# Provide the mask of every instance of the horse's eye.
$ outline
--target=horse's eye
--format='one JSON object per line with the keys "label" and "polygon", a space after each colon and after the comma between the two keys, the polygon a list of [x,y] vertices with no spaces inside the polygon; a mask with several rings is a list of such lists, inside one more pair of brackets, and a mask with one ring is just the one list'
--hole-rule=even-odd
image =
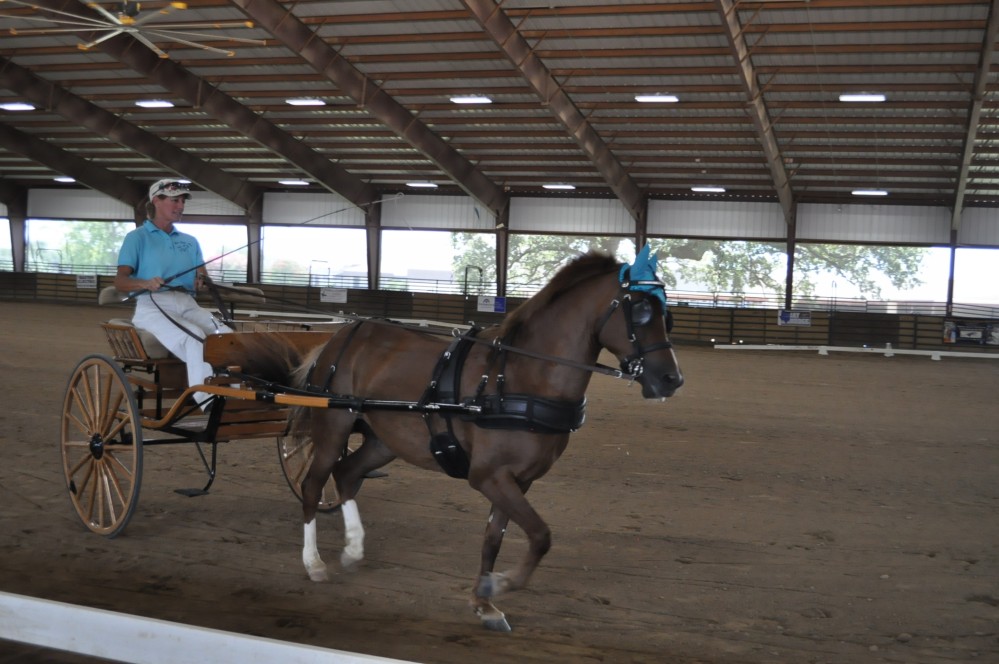
{"label": "horse's eye", "polygon": [[632,304],[631,311],[632,325],[639,327],[649,324],[652,320],[653,310],[651,303],[647,300],[641,300]]}

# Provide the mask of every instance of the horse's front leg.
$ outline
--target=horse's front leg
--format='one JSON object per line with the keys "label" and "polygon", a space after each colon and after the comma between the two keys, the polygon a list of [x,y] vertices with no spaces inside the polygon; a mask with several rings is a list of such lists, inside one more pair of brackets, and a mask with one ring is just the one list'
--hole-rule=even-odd
{"label": "horse's front leg", "polygon": [[496,631],[509,632],[511,628],[505,617],[504,613],[495,607],[488,597],[481,597],[478,593],[478,580],[491,576],[499,552],[509,519],[507,515],[493,506],[487,522],[481,553],[480,571],[477,578],[476,591],[473,595],[471,604],[475,613],[487,628]]}
{"label": "horse's front leg", "polygon": [[[520,486],[511,473],[498,473],[472,484],[494,504],[494,513],[501,513],[505,515],[523,530],[528,539],[529,544],[527,553],[518,566],[512,570],[504,573],[486,572],[481,575],[475,589],[475,596],[487,601],[501,593],[516,590],[525,587],[530,577],[551,546],[551,534],[549,528],[526,499],[525,492],[530,485]],[[484,552],[488,545],[484,543]],[[491,531],[487,527],[487,534]]]}

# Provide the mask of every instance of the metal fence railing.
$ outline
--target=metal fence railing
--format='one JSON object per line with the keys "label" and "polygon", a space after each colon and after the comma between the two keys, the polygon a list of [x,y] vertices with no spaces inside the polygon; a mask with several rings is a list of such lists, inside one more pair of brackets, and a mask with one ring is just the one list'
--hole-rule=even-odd
{"label": "metal fence railing", "polygon": [[[926,349],[952,349],[958,346],[984,351],[999,351],[999,307],[957,304],[948,316],[944,304],[928,302],[876,302],[810,299],[794,302],[792,321],[783,312],[783,302],[773,297],[746,297],[731,295],[670,292],[668,297],[675,322],[672,338],[681,342],[732,344],[784,344],[857,346]],[[461,324],[489,325],[501,321],[506,312],[482,308],[478,294],[455,292],[457,288],[431,290],[432,280],[427,281],[425,290],[405,290],[402,283],[391,284],[397,288],[373,290],[351,287],[344,281],[341,286],[310,285],[306,282],[253,284],[264,292],[266,303],[256,307],[269,313],[297,316],[347,314]],[[101,289],[114,283],[111,273],[99,274],[0,271],[0,299],[95,304]],[[513,311],[526,297],[506,297],[506,311]],[[341,289],[330,294],[329,288]]]}

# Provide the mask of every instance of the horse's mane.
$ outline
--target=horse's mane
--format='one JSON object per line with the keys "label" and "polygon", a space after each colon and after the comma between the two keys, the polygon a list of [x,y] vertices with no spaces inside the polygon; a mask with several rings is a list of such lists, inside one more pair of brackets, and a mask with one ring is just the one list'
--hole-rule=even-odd
{"label": "horse's mane", "polygon": [[561,294],[587,279],[614,271],[619,265],[616,259],[608,254],[592,251],[578,257],[557,272],[553,278],[537,293],[512,312],[503,322],[498,331],[498,338],[511,339],[519,328],[537,312],[545,308]]}

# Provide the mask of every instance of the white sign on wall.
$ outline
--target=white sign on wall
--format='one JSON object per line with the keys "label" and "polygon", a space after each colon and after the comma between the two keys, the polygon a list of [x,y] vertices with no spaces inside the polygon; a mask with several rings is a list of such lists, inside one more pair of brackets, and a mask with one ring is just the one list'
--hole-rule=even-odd
{"label": "white sign on wall", "polygon": [[347,289],[326,287],[320,290],[320,301],[326,303],[347,303]]}
{"label": "white sign on wall", "polygon": [[77,289],[90,289],[97,290],[97,275],[76,275],[76,285]]}

